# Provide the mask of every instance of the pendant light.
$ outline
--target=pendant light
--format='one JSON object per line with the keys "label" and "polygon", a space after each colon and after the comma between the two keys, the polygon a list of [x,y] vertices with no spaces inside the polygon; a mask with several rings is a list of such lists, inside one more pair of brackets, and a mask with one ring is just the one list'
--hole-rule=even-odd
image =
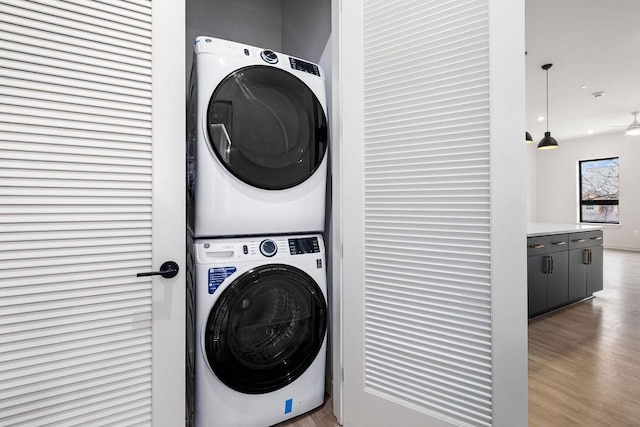
{"label": "pendant light", "polygon": [[533,143],[533,139],[530,133],[526,131],[525,134],[525,142],[526,144],[530,144]]}
{"label": "pendant light", "polygon": [[547,129],[545,133],[544,137],[538,144],[537,148],[540,150],[547,150],[554,149],[558,148],[558,144],[557,140],[552,137],[549,131],[549,101],[548,78],[548,70],[554,65],[550,63],[544,65],[541,67],[546,73],[546,107],[547,125]]}
{"label": "pendant light", "polygon": [[637,115],[640,113],[636,111],[631,113],[634,117],[634,119],[632,123],[628,126],[626,132],[625,131],[625,136],[635,136],[640,135],[640,124],[637,119]]}

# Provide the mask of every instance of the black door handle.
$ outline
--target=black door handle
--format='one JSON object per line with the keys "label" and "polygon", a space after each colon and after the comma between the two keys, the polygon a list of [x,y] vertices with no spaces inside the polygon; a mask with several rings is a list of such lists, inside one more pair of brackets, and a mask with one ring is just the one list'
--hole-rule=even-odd
{"label": "black door handle", "polygon": [[179,268],[178,264],[173,261],[166,261],[160,266],[160,271],[137,273],[136,277],[141,277],[159,275],[165,278],[172,278],[176,276],[179,272]]}

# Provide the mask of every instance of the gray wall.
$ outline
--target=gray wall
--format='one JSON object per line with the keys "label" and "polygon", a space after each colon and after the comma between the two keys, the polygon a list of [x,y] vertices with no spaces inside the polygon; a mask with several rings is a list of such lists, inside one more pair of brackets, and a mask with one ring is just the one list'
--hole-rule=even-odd
{"label": "gray wall", "polygon": [[319,63],[330,39],[331,31],[331,5],[330,0],[282,0],[282,52],[291,55]]}
{"label": "gray wall", "polygon": [[[326,117],[331,118],[332,87],[331,12],[331,0],[236,0],[232,1],[214,0],[187,0],[186,17],[186,64],[187,80],[190,73],[193,54],[193,42],[196,36],[205,35],[230,40],[263,48],[268,48],[317,63],[322,67],[325,73],[327,104],[330,107]],[[329,178],[327,189],[326,226],[324,235],[327,252],[328,303],[333,300],[332,271],[332,254],[330,250],[332,246],[331,197],[331,181]],[[330,382],[332,377],[331,346],[331,330],[330,330],[326,377]]]}
{"label": "gray wall", "polygon": [[282,51],[282,4],[281,0],[236,0],[232,1],[218,0],[187,0],[186,7],[186,68],[188,77],[190,71],[193,53],[193,42],[196,36],[205,35],[220,38],[278,51]]}

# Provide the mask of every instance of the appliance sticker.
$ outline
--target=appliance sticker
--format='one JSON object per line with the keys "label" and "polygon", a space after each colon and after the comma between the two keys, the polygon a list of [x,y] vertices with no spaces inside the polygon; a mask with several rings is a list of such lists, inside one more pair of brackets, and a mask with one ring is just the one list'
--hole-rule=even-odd
{"label": "appliance sticker", "polygon": [[285,401],[285,407],[284,414],[288,414],[292,412],[293,403],[293,399],[289,399]]}
{"label": "appliance sticker", "polygon": [[236,272],[236,267],[231,266],[229,267],[218,267],[209,269],[208,276],[208,293],[213,294],[226,278]]}

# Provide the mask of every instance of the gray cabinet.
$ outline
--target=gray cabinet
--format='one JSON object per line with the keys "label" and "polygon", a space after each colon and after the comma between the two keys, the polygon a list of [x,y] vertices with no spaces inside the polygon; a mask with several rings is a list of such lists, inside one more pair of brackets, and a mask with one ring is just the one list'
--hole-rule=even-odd
{"label": "gray cabinet", "polygon": [[527,241],[528,247],[528,315],[532,317],[562,306],[585,298],[597,291],[603,289],[603,269],[602,230],[557,234],[545,236],[529,237]]}
{"label": "gray cabinet", "polygon": [[603,263],[602,230],[588,232],[570,234],[569,245],[569,301],[576,301],[591,295],[595,292],[603,289]]}
{"label": "gray cabinet", "polygon": [[569,262],[567,248],[567,234],[536,237],[528,238],[528,312],[530,317],[567,303],[569,299]]}

